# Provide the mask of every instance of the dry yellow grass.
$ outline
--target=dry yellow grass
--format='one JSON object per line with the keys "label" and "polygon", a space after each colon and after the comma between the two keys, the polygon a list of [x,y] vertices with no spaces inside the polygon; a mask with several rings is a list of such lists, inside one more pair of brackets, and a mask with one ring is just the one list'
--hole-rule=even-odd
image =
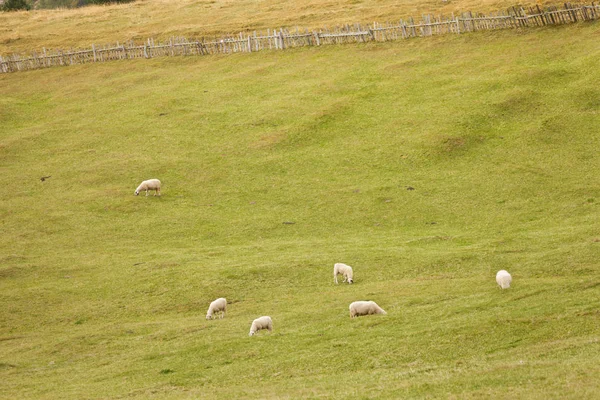
{"label": "dry yellow grass", "polygon": [[401,3],[395,0],[367,1],[363,0],[179,0],[143,0],[123,5],[93,6],[70,10],[42,10],[26,12],[0,13],[0,54],[27,52],[45,47],[49,49],[60,49],[88,47],[92,44],[105,44],[130,40],[141,41],[151,37],[161,39],[173,36],[197,37],[214,36],[245,31],[265,31],[270,28],[289,27],[297,26],[310,29],[349,23],[364,23],[393,21],[411,16],[418,17],[423,14],[449,14],[453,12],[472,11],[488,12],[507,8],[515,4],[514,0],[408,0]]}

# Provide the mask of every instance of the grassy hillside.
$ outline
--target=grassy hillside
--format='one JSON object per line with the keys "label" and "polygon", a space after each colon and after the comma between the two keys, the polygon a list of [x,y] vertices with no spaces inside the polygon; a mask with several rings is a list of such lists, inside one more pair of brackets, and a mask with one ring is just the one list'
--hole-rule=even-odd
{"label": "grassy hillside", "polygon": [[[93,43],[100,45],[131,40],[139,42],[152,38],[165,40],[173,36],[182,36],[196,38],[219,36],[226,34],[297,26],[312,29],[355,23],[367,23],[393,21],[412,16],[416,18],[424,14],[440,14],[449,15],[453,12],[476,11],[487,13],[518,4],[512,0],[454,0],[445,2],[441,0],[413,0],[400,2],[393,0],[379,0],[375,3],[357,0],[199,0],[139,0],[125,5],[90,6],[74,10],[39,10],[27,12],[0,13],[0,56],[13,52],[24,52],[39,51],[43,48],[52,49],[87,48]],[[548,2],[548,4],[563,4],[559,2]],[[536,4],[532,0],[525,5]]]}
{"label": "grassy hillside", "polygon": [[[0,75],[0,300],[0,399],[156,398],[547,398],[594,399],[600,392],[599,302],[600,107],[599,24],[580,25],[523,32],[508,31],[365,45],[301,49],[230,56],[175,58],[118,62]],[[348,303],[361,299],[376,300],[389,315],[349,319]],[[163,197],[135,197],[132,192],[141,180],[154,177],[163,180]],[[355,268],[355,285],[334,285],[331,273],[334,262],[346,262]],[[224,320],[205,321],[207,304],[219,295],[229,298],[229,312]],[[248,338],[250,322],[261,314],[273,317],[275,332]],[[493,278],[498,269],[509,269],[515,281],[511,289],[500,291]]]}

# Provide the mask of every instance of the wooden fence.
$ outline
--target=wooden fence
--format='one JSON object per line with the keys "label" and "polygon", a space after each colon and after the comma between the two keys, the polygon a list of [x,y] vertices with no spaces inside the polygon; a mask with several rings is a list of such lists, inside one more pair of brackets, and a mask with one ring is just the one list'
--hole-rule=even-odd
{"label": "wooden fence", "polygon": [[211,40],[188,40],[184,38],[172,38],[166,43],[155,43],[152,38],[140,45],[132,42],[100,47],[93,45],[90,49],[48,52],[45,48],[40,53],[34,52],[24,57],[15,54],[4,57],[0,56],[0,72],[4,73],[60,66],[117,60],[185,55],[203,55],[261,51],[266,49],[277,50],[296,47],[395,40],[446,34],[458,34],[486,30],[534,27],[575,23],[582,21],[592,21],[600,18],[600,5],[595,4],[574,6],[567,2],[562,10],[555,6],[522,8],[513,7],[507,10],[488,15],[476,14],[469,12],[447,17],[426,15],[418,22],[411,18],[394,23],[381,24],[377,23],[367,27],[357,24],[341,26],[332,30],[324,29],[318,31],[278,29],[268,31],[264,34],[242,34]]}

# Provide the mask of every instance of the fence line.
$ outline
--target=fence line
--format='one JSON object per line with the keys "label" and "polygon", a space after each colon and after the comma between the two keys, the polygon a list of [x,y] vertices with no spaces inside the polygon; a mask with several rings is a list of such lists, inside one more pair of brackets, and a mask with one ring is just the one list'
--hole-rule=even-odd
{"label": "fence line", "polygon": [[552,5],[543,9],[539,6],[531,7],[527,9],[514,7],[488,15],[467,12],[447,17],[440,16],[424,15],[418,24],[412,17],[395,23],[380,24],[376,22],[369,26],[363,26],[356,24],[337,27],[331,31],[326,28],[316,31],[300,31],[297,27],[294,33],[285,28],[270,30],[265,34],[258,33],[231,35],[209,41],[204,39],[190,41],[184,38],[172,38],[166,43],[155,43],[152,38],[140,45],[132,42],[99,47],[92,45],[91,49],[61,50],[50,53],[44,48],[41,53],[33,52],[28,56],[24,57],[14,54],[0,58],[0,73],[22,71],[59,66],[141,58],[149,58],[169,56],[224,54],[243,52],[254,52],[268,49],[282,50],[287,48],[352,43],[377,42],[447,34],[458,34],[486,30],[509,29],[567,24],[585,21],[593,21],[600,18],[600,5],[593,3],[589,5],[573,6],[569,3],[564,3],[564,10]]}

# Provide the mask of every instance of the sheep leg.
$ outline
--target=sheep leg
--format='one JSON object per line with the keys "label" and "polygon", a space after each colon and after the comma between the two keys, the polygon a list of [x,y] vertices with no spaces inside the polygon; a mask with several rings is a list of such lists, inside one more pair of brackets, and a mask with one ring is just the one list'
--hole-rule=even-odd
{"label": "sheep leg", "polygon": [[146,189],[146,193],[145,195],[147,198],[148,194],[148,189]]}

